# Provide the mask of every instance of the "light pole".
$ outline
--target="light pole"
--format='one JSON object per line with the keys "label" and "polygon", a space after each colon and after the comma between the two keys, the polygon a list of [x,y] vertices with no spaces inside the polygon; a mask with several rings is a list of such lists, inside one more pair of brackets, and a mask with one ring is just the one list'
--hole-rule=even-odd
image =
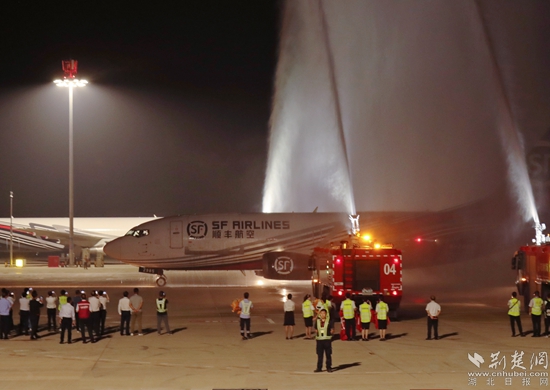
{"label": "light pole", "polygon": [[10,267],[13,267],[13,191],[10,191]]}
{"label": "light pole", "polygon": [[76,78],[78,61],[70,59],[70,60],[62,61],[62,68],[64,72],[64,78],[53,81],[59,87],[69,87],[69,230],[69,265],[74,265],[74,186],[73,177],[74,179],[73,160],[73,87],[84,87],[89,83],[85,80],[80,80]]}

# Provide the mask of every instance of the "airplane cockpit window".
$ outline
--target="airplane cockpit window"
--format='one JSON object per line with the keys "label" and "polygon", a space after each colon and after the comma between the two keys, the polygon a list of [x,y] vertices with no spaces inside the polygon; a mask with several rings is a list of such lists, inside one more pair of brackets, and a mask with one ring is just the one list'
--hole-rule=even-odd
{"label": "airplane cockpit window", "polygon": [[141,237],[150,235],[149,234],[149,230],[147,229],[137,229],[133,230],[130,230],[127,234],[126,232],[126,236]]}

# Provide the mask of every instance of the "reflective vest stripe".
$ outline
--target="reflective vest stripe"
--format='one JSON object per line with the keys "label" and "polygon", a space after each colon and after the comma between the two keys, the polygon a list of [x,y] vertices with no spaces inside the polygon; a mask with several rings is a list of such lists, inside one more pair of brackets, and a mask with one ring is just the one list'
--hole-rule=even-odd
{"label": "reflective vest stripe", "polygon": [[380,320],[386,320],[387,318],[388,307],[386,303],[382,302],[380,302],[379,304],[378,302],[377,313],[377,319]]}
{"label": "reflective vest stripe", "polygon": [[245,315],[250,315],[251,302],[246,302],[242,301],[242,309],[241,313]]}
{"label": "reflective vest stripe", "polygon": [[363,323],[367,323],[371,321],[371,307],[368,303],[364,303],[360,305],[360,309],[361,321]]}
{"label": "reflective vest stripe", "polygon": [[331,340],[333,336],[329,334],[329,322],[328,317],[325,321],[324,326],[321,326],[321,319],[317,319],[317,331],[316,340]]}
{"label": "reflective vest stripe", "polygon": [[520,316],[520,302],[518,299],[514,298],[511,298],[509,302],[509,308],[508,315],[515,316]]}
{"label": "reflective vest stripe", "polygon": [[302,307],[303,315],[304,318],[308,318],[313,316],[312,304],[311,303],[309,300],[307,300],[303,303]]}
{"label": "reflective vest stripe", "polygon": [[164,298],[162,299],[158,299],[156,300],[157,310],[158,313],[164,313],[167,311],[166,306],[166,299]]}
{"label": "reflective vest stripe", "polygon": [[540,315],[542,314],[542,310],[543,300],[540,298],[538,297],[533,299],[533,305],[531,309],[531,313],[534,315]]}
{"label": "reflective vest stripe", "polygon": [[352,319],[354,318],[353,301],[349,300],[351,299],[347,299],[343,301],[343,314],[345,319]]}

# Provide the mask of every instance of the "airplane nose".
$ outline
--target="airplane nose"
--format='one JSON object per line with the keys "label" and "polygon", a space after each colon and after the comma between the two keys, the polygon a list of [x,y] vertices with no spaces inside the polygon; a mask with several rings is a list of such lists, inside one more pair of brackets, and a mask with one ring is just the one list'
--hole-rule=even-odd
{"label": "airplane nose", "polygon": [[121,253],[122,245],[119,239],[114,239],[116,240],[111,241],[104,246],[104,251],[106,255],[112,258],[116,259],[120,259],[121,257]]}

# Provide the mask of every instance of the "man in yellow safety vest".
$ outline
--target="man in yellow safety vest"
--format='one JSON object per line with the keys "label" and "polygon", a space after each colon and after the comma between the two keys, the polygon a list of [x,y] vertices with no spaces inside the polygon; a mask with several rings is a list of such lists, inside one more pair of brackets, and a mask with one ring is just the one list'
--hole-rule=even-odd
{"label": "man in yellow safety vest", "polygon": [[511,298],[508,302],[508,307],[509,309],[508,314],[510,319],[510,323],[512,332],[512,337],[516,337],[515,330],[515,324],[517,324],[520,336],[524,336],[522,329],[521,318],[520,316],[521,304],[520,300],[517,299],[517,292],[512,292]]}
{"label": "man in yellow safety vest", "polygon": [[368,341],[369,339],[368,334],[369,336],[369,330],[371,319],[371,313],[372,307],[369,300],[365,297],[362,304],[359,307],[360,314],[361,320],[361,325],[362,341]]}
{"label": "man in yellow safety vest", "polygon": [[385,341],[386,339],[387,319],[387,315],[389,308],[387,304],[383,301],[383,297],[381,296],[378,303],[377,303],[375,311],[376,311],[377,317],[378,326],[380,334],[380,341]]}
{"label": "man in yellow safety vest", "polygon": [[166,329],[166,334],[172,334],[169,326],[168,319],[167,308],[168,300],[166,299],[166,295],[163,291],[159,291],[159,296],[156,300],[157,314],[157,331],[160,336],[161,334],[162,322],[164,322]]}
{"label": "man in yellow safety vest", "polygon": [[534,296],[531,300],[529,304],[529,313],[531,316],[533,327],[533,333],[532,337],[540,337],[541,333],[541,321],[543,301],[540,297],[539,291],[535,291]]}
{"label": "man in yellow safety vest", "polygon": [[316,330],[316,352],[318,357],[316,370],[313,372],[322,372],[323,358],[324,354],[326,357],[326,368],[328,373],[332,372],[332,333],[332,327],[329,320],[326,309],[322,308],[316,321],[315,332]]}
{"label": "man in yellow safety vest", "polygon": [[345,330],[348,341],[355,341],[355,317],[357,309],[355,303],[351,298],[351,294],[348,292],[346,295],[346,300],[342,301],[340,309],[342,310],[345,323]]}
{"label": "man in yellow safety vest", "polygon": [[302,305],[302,309],[306,330],[306,334],[305,339],[312,339],[313,317],[314,309],[313,305],[311,301],[311,295],[306,294]]}

